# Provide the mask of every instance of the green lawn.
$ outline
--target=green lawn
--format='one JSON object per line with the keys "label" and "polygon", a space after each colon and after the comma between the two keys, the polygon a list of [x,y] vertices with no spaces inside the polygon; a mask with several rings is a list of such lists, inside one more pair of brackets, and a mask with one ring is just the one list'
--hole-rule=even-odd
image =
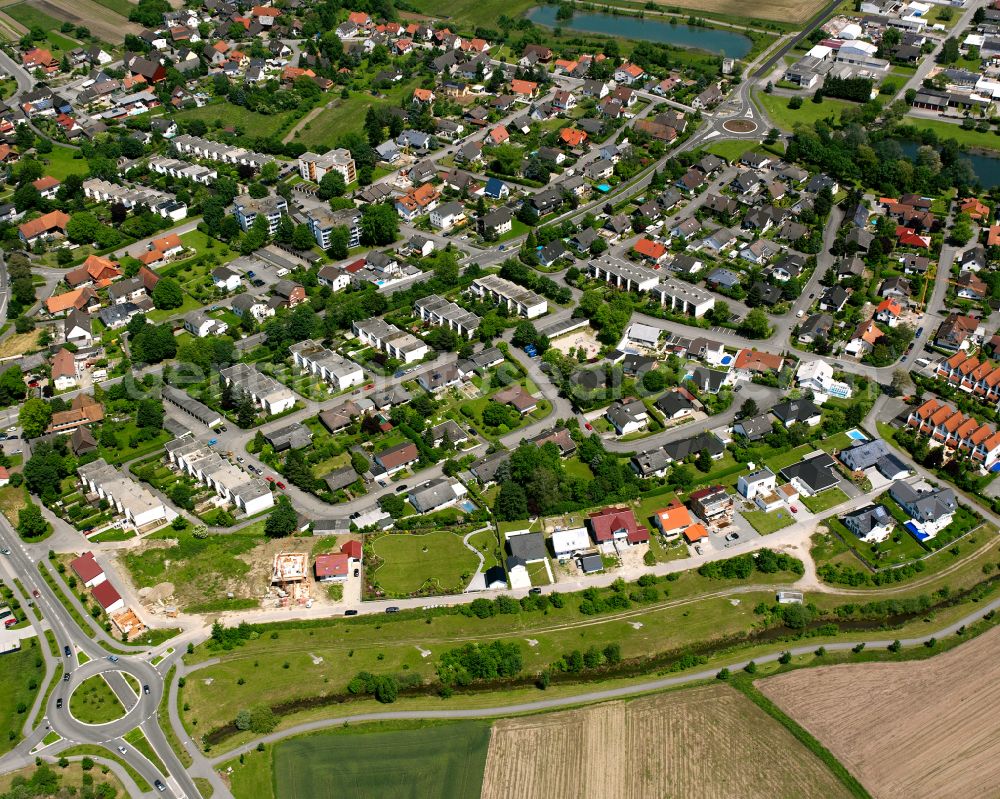
{"label": "green lawn", "polygon": [[902,120],[904,124],[911,125],[917,129],[932,130],[940,140],[954,139],[961,145],[969,147],[996,150],[1000,150],[1000,134],[994,130],[989,132],[979,132],[975,130],[965,130],[959,125],[940,120],[907,117]]}
{"label": "green lawn", "polygon": [[440,531],[421,535],[405,534],[391,534],[380,537],[373,544],[373,551],[383,562],[370,577],[388,594],[399,595],[414,593],[430,583],[445,593],[463,589],[478,565],[477,557],[464,546],[460,537],[452,533]]}
{"label": "green lawn", "polygon": [[740,513],[760,535],[766,535],[777,531],[793,524],[794,518],[789,510],[782,508],[768,513],[758,510]]}
{"label": "green lawn", "polygon": [[286,122],[297,113],[290,111],[271,115],[258,113],[226,102],[214,102],[199,108],[190,108],[172,111],[170,116],[177,121],[202,120],[211,127],[236,126],[237,130],[242,130],[245,135],[269,137],[279,131]]}
{"label": "green lawn", "polygon": [[853,444],[852,439],[848,436],[846,432],[841,431],[822,439],[818,442],[818,446],[825,452],[830,453],[848,448]]}
{"label": "green lawn", "polygon": [[708,152],[725,159],[731,163],[739,160],[743,153],[755,149],[752,145],[754,143],[743,140],[729,140],[709,143],[704,149]]}
{"label": "green lawn", "polygon": [[69,708],[71,715],[79,721],[90,724],[103,724],[119,719],[127,713],[126,709],[107,683],[103,676],[99,674],[87,679],[76,688],[70,697]]}
{"label": "green lawn", "polygon": [[484,571],[496,565],[501,565],[498,557],[502,557],[502,552],[498,543],[497,536],[492,529],[486,529],[475,534],[469,539],[469,543],[485,556],[483,566]]}
{"label": "green lawn", "polygon": [[[367,799],[373,797],[392,797],[398,799],[479,799],[490,736],[490,722],[464,721],[421,728],[351,734],[326,733],[282,742],[275,746],[273,758],[277,799]],[[252,796],[233,791],[238,799]]]}
{"label": "green lawn", "polygon": [[79,152],[56,144],[51,153],[41,154],[37,157],[42,161],[45,174],[63,180],[71,174],[87,175],[90,171],[87,162],[82,156],[78,157]]}
{"label": "green lawn", "polygon": [[816,121],[832,115],[838,121],[840,113],[844,108],[856,106],[848,101],[827,98],[820,104],[813,103],[810,96],[801,98],[803,102],[801,108],[794,110],[787,107],[790,98],[761,92],[754,96],[775,126],[786,131],[791,131],[795,124],[804,124],[810,126]]}
{"label": "green lawn", "polygon": [[52,47],[60,52],[53,51],[53,55],[56,59],[60,59],[65,48],[64,43],[73,45],[67,49],[73,49],[79,45],[68,42],[67,38],[56,33],[62,25],[62,21],[25,2],[21,2],[13,5],[6,6],[2,9],[7,15],[29,28],[36,27],[46,31]]}
{"label": "green lawn", "polygon": [[127,0],[94,0],[99,4],[119,14],[127,19],[130,13],[136,6]]}
{"label": "green lawn", "polygon": [[39,685],[45,673],[43,656],[37,645],[37,639],[32,638],[24,641],[22,650],[2,656],[3,677],[0,681],[0,754],[5,753],[14,747],[22,738],[21,732],[27,713],[35,699]]}
{"label": "green lawn", "polygon": [[190,311],[198,309],[202,307],[202,303],[195,299],[185,292],[183,295],[183,302],[181,306],[173,309],[155,309],[146,314],[148,320],[153,323],[160,322],[176,316],[182,316]]}
{"label": "green lawn", "polygon": [[539,586],[550,585],[550,581],[545,561],[539,561],[528,564],[526,568],[528,572],[532,586]]}
{"label": "green lawn", "polygon": [[295,140],[309,147],[318,146],[325,149],[333,147],[345,133],[361,131],[368,108],[374,106],[398,106],[400,102],[410,95],[418,83],[413,81],[402,81],[387,90],[384,97],[376,97],[368,93],[352,92],[347,100],[332,98],[334,108],[325,108],[296,134]]}
{"label": "green lawn", "polygon": [[798,497],[804,506],[814,513],[821,513],[848,500],[847,496],[839,487],[835,487],[810,497],[802,496]]}
{"label": "green lawn", "polygon": [[810,444],[803,444],[792,450],[771,456],[764,460],[764,465],[771,469],[776,475],[780,470],[800,461],[815,451],[815,447]]}

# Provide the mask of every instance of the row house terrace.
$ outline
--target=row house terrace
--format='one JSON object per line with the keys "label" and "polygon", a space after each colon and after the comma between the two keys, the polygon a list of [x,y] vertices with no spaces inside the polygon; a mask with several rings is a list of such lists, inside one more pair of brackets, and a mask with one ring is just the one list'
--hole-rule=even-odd
{"label": "row house terrace", "polygon": [[1000,462],[1000,433],[991,425],[983,423],[932,397],[910,412],[906,422],[910,427],[938,442],[956,451],[967,455],[986,470],[990,470]]}
{"label": "row house terrace", "polygon": [[963,352],[959,352],[947,359],[940,361],[936,371],[937,376],[965,391],[992,402],[1000,402],[1000,366]]}

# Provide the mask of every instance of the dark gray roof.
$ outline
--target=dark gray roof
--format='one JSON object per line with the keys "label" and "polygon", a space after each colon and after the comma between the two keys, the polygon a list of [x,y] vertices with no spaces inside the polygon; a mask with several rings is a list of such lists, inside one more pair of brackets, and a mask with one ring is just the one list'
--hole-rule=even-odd
{"label": "dark gray roof", "polygon": [[520,559],[524,563],[545,559],[548,555],[543,534],[537,533],[524,533],[508,537],[507,544],[512,557]]}
{"label": "dark gray roof", "polygon": [[835,465],[833,458],[825,453],[820,453],[810,458],[791,465],[781,470],[780,474],[787,480],[797,479],[814,493],[831,488],[838,483],[838,479],[832,470]]}

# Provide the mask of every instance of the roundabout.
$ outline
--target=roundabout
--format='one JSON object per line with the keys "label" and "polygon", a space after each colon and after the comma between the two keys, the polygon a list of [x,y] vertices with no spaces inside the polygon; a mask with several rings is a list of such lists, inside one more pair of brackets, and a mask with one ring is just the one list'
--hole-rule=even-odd
{"label": "roundabout", "polygon": [[69,672],[69,679],[58,684],[49,699],[46,709],[47,720],[52,730],[71,742],[106,742],[119,738],[155,715],[162,695],[162,682],[153,667],[143,661],[120,658],[114,662],[105,658],[90,661]]}
{"label": "roundabout", "polygon": [[758,128],[757,123],[751,119],[742,118],[726,120],[723,124],[723,128],[730,133],[743,134],[749,134],[755,132]]}

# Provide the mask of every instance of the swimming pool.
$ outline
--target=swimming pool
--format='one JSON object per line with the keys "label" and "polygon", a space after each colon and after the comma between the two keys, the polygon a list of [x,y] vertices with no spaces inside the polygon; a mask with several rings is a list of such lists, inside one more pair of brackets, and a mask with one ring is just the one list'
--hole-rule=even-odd
{"label": "swimming pool", "polygon": [[459,507],[468,512],[473,512],[478,509],[473,501],[467,499],[462,501],[459,505]]}
{"label": "swimming pool", "polygon": [[863,442],[869,440],[863,433],[856,429],[853,429],[846,432],[846,435],[853,440]]}
{"label": "swimming pool", "polygon": [[720,361],[720,365],[727,366],[732,363],[733,357],[729,355],[724,355]]}
{"label": "swimming pool", "polygon": [[611,187],[608,183],[603,183],[596,186],[596,188],[601,192],[604,193],[609,192]]}

